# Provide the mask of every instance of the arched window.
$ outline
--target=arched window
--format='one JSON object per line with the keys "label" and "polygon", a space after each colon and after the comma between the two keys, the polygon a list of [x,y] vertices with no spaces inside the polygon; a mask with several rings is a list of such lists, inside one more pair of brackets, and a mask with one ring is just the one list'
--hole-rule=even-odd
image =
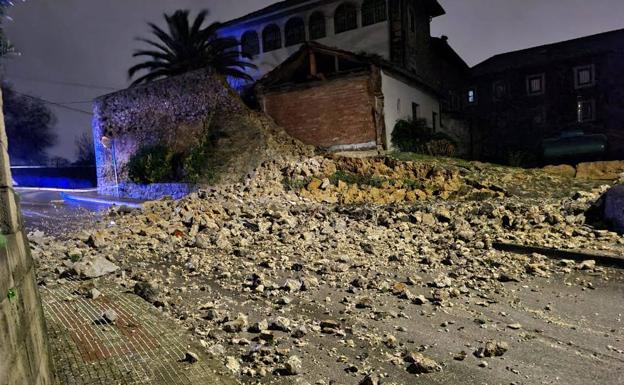
{"label": "arched window", "polygon": [[386,0],[365,0],[362,5],[362,25],[365,26],[385,21],[387,20]]}
{"label": "arched window", "polygon": [[252,56],[260,54],[259,38],[257,32],[253,31],[248,31],[243,34],[241,38],[241,42],[242,52],[247,55]]}
{"label": "arched window", "polygon": [[318,11],[313,13],[310,17],[309,22],[309,39],[312,40],[320,39],[326,37],[326,31],[325,16],[322,12]]}
{"label": "arched window", "polygon": [[295,17],[288,20],[285,26],[285,46],[290,46],[301,43],[305,42],[305,26],[304,22],[301,18]]}
{"label": "arched window", "polygon": [[281,31],[279,27],[275,24],[271,24],[264,28],[262,33],[263,45],[263,52],[269,52],[275,50],[280,49],[282,45],[281,38]]}
{"label": "arched window", "polygon": [[334,21],[335,33],[339,33],[355,29],[358,27],[357,22],[357,11],[355,5],[348,3],[343,3],[337,7],[334,16]]}

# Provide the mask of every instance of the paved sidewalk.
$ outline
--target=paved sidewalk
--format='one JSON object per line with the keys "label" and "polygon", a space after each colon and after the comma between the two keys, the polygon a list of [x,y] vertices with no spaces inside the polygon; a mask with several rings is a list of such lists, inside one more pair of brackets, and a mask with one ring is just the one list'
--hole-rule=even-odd
{"label": "paved sidewalk", "polygon": [[[137,296],[110,287],[98,288],[103,294],[94,301],[77,292],[80,288],[81,282],[69,282],[41,290],[52,355],[59,385],[130,385],[139,384],[168,385],[218,385],[235,384],[221,363],[201,354],[199,362],[192,364],[183,361],[187,350],[200,355],[201,350],[191,344],[188,336],[177,326],[168,320],[154,308]],[[114,325],[102,321],[102,314],[109,309],[115,310],[119,317]]]}

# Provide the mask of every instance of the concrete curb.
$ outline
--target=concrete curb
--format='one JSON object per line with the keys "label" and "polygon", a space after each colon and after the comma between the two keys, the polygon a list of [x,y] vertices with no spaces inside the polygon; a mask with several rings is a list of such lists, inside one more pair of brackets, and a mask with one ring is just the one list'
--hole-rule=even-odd
{"label": "concrete curb", "polygon": [[495,242],[493,246],[496,250],[510,252],[520,254],[528,254],[537,253],[555,259],[567,259],[580,261],[589,260],[594,260],[599,264],[613,267],[624,268],[624,255],[619,255],[608,253],[603,253],[595,251],[570,249],[559,249],[536,246],[514,244],[512,243]]}
{"label": "concrete curb", "polygon": [[75,194],[71,194],[66,192],[61,192],[60,195],[64,201],[86,203],[92,203],[105,205],[112,206],[124,206],[128,207],[141,209],[143,207],[142,203],[127,201],[118,199],[114,197],[109,197],[103,196],[99,197],[89,196],[83,196]]}

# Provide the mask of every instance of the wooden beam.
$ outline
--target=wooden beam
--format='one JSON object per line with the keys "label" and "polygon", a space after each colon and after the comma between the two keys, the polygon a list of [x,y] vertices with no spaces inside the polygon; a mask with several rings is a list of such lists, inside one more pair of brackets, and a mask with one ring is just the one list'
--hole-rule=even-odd
{"label": "wooden beam", "polygon": [[511,243],[496,242],[492,244],[496,250],[510,252],[518,254],[531,254],[535,253],[543,255],[550,258],[559,259],[567,259],[580,261],[589,260],[593,260],[603,265],[614,266],[624,268],[624,255],[597,251],[593,250],[577,249],[562,249],[528,245],[523,245]]}

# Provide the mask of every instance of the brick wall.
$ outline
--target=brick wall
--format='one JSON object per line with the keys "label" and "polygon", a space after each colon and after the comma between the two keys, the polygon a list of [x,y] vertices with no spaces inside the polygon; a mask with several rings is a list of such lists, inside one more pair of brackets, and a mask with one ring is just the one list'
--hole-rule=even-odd
{"label": "brick wall", "polygon": [[334,146],[350,145],[376,142],[376,132],[373,113],[374,103],[374,97],[370,89],[370,77],[368,73],[365,75],[349,76],[301,87],[267,92],[263,97],[265,112],[270,116],[291,135],[305,143],[326,148]]}
{"label": "brick wall", "polygon": [[51,373],[47,348],[43,315],[38,291],[35,281],[35,273],[34,266],[20,216],[17,196],[11,187],[11,178],[4,125],[0,97],[0,385],[46,385],[52,383]]}

